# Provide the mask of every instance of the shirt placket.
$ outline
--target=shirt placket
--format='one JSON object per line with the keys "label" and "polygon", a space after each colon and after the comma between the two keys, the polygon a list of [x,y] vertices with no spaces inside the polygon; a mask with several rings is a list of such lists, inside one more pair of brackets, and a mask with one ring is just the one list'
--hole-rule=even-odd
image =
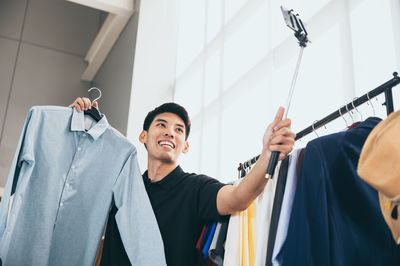
{"label": "shirt placket", "polygon": [[75,153],[72,160],[70,168],[64,179],[64,183],[62,189],[58,206],[57,213],[54,224],[53,231],[55,228],[57,223],[57,219],[63,210],[66,206],[68,198],[70,197],[73,190],[74,183],[73,182],[76,176],[79,175],[79,171],[83,157],[83,148],[88,141],[89,135],[85,132],[80,132],[80,134],[77,147],[76,148]]}

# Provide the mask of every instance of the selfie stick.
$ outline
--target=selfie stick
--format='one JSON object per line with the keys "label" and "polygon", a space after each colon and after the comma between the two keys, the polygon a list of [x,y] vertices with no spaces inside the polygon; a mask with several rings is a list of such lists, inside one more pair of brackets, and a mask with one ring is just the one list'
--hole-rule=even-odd
{"label": "selfie stick", "polygon": [[[294,89],[297,78],[302,57],[303,51],[309,41],[307,37],[308,34],[301,20],[298,16],[298,14],[294,15],[293,10],[287,10],[281,6],[281,9],[286,25],[290,28],[295,32],[295,36],[299,42],[300,50],[295,70],[291,84],[290,91],[287,99],[286,106],[284,113],[283,119],[286,119],[289,110]],[[266,178],[272,178],[274,174],[280,153],[281,152],[273,151],[270,158],[269,164],[267,169]]]}

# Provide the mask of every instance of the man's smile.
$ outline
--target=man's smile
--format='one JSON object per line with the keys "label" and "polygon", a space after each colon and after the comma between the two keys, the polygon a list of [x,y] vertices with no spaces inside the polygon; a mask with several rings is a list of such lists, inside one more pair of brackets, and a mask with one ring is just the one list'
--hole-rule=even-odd
{"label": "man's smile", "polygon": [[173,142],[166,140],[161,140],[157,142],[159,143],[158,144],[164,147],[166,146],[167,147],[171,147],[169,148],[173,149],[175,148],[175,144]]}

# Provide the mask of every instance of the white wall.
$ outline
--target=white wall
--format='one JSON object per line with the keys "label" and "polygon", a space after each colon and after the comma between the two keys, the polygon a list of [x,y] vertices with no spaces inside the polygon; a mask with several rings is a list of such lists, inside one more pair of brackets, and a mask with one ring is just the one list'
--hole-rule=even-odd
{"label": "white wall", "polygon": [[178,6],[176,0],[147,0],[141,2],[140,6],[138,31],[137,36],[133,75],[133,81],[131,94],[129,115],[127,135],[128,139],[134,143],[138,150],[138,159],[142,173],[147,167],[147,154],[143,145],[138,141],[138,137],[142,129],[142,125],[146,114],[157,106],[165,102],[172,101],[173,97],[173,82],[175,78],[175,69],[177,28]]}
{"label": "white wall", "polygon": [[99,11],[61,0],[0,0],[0,127],[1,131],[0,140],[0,186],[4,186],[8,175],[9,169],[25,119],[28,109],[34,105],[68,105],[79,95],[86,95],[89,84],[80,80],[81,75],[85,69],[84,56],[96,35],[99,27]]}

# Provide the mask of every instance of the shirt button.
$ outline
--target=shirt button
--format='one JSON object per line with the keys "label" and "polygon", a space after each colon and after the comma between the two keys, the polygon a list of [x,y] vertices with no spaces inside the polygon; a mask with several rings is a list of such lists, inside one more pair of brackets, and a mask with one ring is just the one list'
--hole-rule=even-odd
{"label": "shirt button", "polygon": [[74,169],[75,169],[75,165],[72,165],[71,168]]}
{"label": "shirt button", "polygon": [[60,204],[61,207],[64,205],[62,201]]}
{"label": "shirt button", "polygon": [[71,187],[70,186],[67,182],[66,187],[67,188]]}
{"label": "shirt button", "polygon": [[76,148],[79,150],[77,151],[81,151],[81,147]]}
{"label": "shirt button", "polygon": [[86,133],[84,133],[81,135],[85,137],[86,135]]}

